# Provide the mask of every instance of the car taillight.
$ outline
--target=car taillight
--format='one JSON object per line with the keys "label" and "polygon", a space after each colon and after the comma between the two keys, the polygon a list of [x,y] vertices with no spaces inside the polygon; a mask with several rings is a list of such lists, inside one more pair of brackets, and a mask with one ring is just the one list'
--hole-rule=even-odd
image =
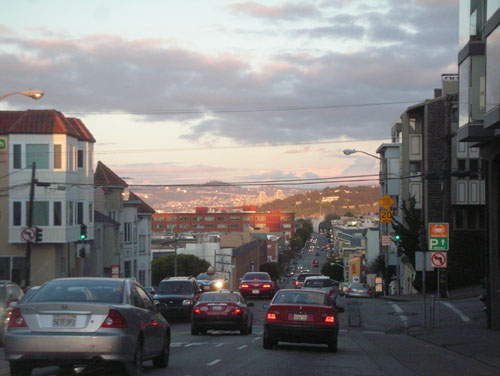
{"label": "car taillight", "polygon": [[348,290],[348,292],[352,292],[352,288],[348,288],[347,292]]}
{"label": "car taillight", "polygon": [[240,288],[249,288],[249,285],[247,284],[242,284],[241,283]]}
{"label": "car taillight", "polygon": [[237,315],[241,313],[241,309],[240,308],[236,308],[232,311],[233,315]]}
{"label": "car taillight", "polygon": [[201,314],[201,310],[199,308],[195,308],[193,311],[194,314],[197,315]]}
{"label": "car taillight", "polygon": [[271,285],[269,284],[265,284],[264,283],[263,288],[271,288]]}
{"label": "car taillight", "polygon": [[333,316],[326,316],[325,319],[325,323],[335,323],[335,317]]}
{"label": "car taillight", "polygon": [[120,313],[120,312],[114,309],[110,309],[108,315],[104,321],[101,326],[101,328],[126,328],[127,324],[125,319]]}
{"label": "car taillight", "polygon": [[295,286],[298,286],[298,281],[295,281],[294,285],[295,283]]}
{"label": "car taillight", "polygon": [[372,294],[372,290],[368,290],[368,293],[371,294]]}
{"label": "car taillight", "polygon": [[276,320],[276,314],[272,313],[267,313],[266,318],[266,320],[270,321],[272,320]]}
{"label": "car taillight", "polygon": [[18,308],[11,311],[9,318],[8,327],[27,327],[27,325],[22,315],[21,310]]}
{"label": "car taillight", "polygon": [[330,293],[330,297],[333,297],[334,295],[334,290],[331,290]]}

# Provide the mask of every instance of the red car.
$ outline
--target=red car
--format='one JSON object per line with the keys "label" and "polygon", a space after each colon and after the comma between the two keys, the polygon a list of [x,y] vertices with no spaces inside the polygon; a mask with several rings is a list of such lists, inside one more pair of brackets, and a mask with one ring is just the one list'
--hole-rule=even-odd
{"label": "red car", "polygon": [[247,272],[243,277],[240,283],[239,287],[239,291],[243,297],[265,297],[272,298],[275,293],[275,285],[270,276],[267,272]]}
{"label": "red car", "polygon": [[217,330],[239,330],[242,335],[252,334],[253,315],[249,307],[253,306],[253,303],[246,303],[243,297],[237,292],[231,292],[227,290],[220,290],[216,292],[207,292],[203,294],[193,308],[191,324],[191,335],[198,335],[200,332],[204,334],[210,329]]}
{"label": "red car", "polygon": [[338,333],[339,327],[337,313],[333,302],[325,292],[321,291],[284,289],[278,292],[267,309],[264,326],[263,345],[264,349],[271,349],[273,345],[277,345],[278,341],[300,343],[327,344],[330,351],[337,352]]}

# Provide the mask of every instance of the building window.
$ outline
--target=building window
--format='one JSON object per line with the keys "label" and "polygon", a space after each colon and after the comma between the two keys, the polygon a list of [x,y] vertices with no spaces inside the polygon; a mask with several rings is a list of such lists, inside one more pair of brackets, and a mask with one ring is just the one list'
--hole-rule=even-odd
{"label": "building window", "polygon": [[498,107],[500,103],[500,25],[487,37],[486,48],[486,54],[487,58],[486,65],[486,75],[488,84],[486,88],[486,110],[487,112]]}
{"label": "building window", "polygon": [[455,212],[455,229],[464,229],[464,214],[462,209],[457,209]]}
{"label": "building window", "polygon": [[132,223],[130,222],[125,222],[124,225],[124,242],[127,243],[131,243],[132,241]]}
{"label": "building window", "polygon": [[62,145],[60,144],[54,144],[54,157],[53,161],[54,165],[54,169],[62,169]]}
{"label": "building window", "polygon": [[215,228],[215,225],[213,224],[207,224],[206,223],[205,228]]}
{"label": "building window", "polygon": [[175,224],[167,224],[166,227],[166,229],[176,229],[177,227],[177,225]]}
{"label": "building window", "polygon": [[291,224],[286,223],[282,223],[280,227],[283,229],[287,228],[285,229],[287,229],[291,228]]}
{"label": "building window", "polygon": [[179,229],[187,229],[191,226],[189,224],[179,224]]}
{"label": "building window", "polygon": [[144,254],[146,251],[146,235],[139,235],[139,253]]}
{"label": "building window", "polygon": [[37,169],[49,169],[49,144],[26,144],[26,168],[31,168],[34,161]]}
{"label": "building window", "polygon": [[198,217],[194,216],[192,217],[192,221],[199,222],[203,221],[202,220],[202,217]]}
{"label": "building window", "polygon": [[163,221],[163,217],[154,217],[153,220],[155,222],[161,222]]}
{"label": "building window", "polygon": [[77,167],[80,168],[84,168],[84,150],[78,150],[77,153]]}
{"label": "building window", "polygon": [[177,217],[173,216],[171,217],[165,217],[165,221],[171,221],[169,222],[176,221],[177,221]]}
{"label": "building window", "polygon": [[477,173],[479,169],[479,161],[476,159],[470,159],[469,162],[469,171],[472,173]]}
{"label": "building window", "polygon": [[230,219],[232,221],[239,221],[240,219],[240,217],[238,216],[231,216]]}
{"label": "building window", "polygon": [[458,166],[457,170],[460,171],[465,171],[466,169],[466,160],[464,159],[458,159]]}
{"label": "building window", "polygon": [[225,216],[217,216],[217,221],[226,221],[227,219],[227,217]]}
{"label": "building window", "polygon": [[193,224],[192,227],[194,229],[204,229],[205,227],[203,225],[199,224]]}
{"label": "building window", "polygon": [[53,203],[53,221],[54,226],[61,226],[62,224],[62,202],[58,201],[57,201]]}
{"label": "building window", "polygon": [[266,217],[264,216],[255,216],[255,221],[266,221]]}
{"label": "building window", "polygon": [[207,216],[205,217],[204,218],[205,222],[210,221],[214,221],[215,218],[212,216]]}
{"label": "building window", "polygon": [[89,223],[93,223],[94,213],[93,207],[93,203],[91,201],[88,205],[88,221]]}
{"label": "building window", "polygon": [[189,221],[189,217],[185,216],[181,216],[180,218],[179,216],[179,221]]}
{"label": "building window", "polygon": [[156,229],[163,229],[163,224],[154,224],[153,228]]}
{"label": "building window", "polygon": [[[33,201],[33,209],[32,226],[49,226],[49,201]],[[28,218],[29,210],[29,203],[27,202],[26,218]]]}
{"label": "building window", "polygon": [[238,228],[239,230],[240,226],[239,224],[238,224],[230,224],[230,228]]}
{"label": "building window", "polygon": [[281,216],[280,219],[282,221],[291,221],[291,216]]}
{"label": "building window", "polygon": [[77,220],[76,224],[80,225],[84,223],[84,203],[82,202],[77,202]]}
{"label": "building window", "polygon": [[466,210],[467,218],[467,228],[470,229],[475,229],[477,228],[477,224],[476,211],[474,208],[469,208]]}
{"label": "building window", "polygon": [[22,202],[15,201],[17,202],[13,202],[13,217],[12,222],[13,226],[21,226],[22,224]]}
{"label": "building window", "polygon": [[14,144],[16,145],[13,145],[13,168],[16,169],[21,169],[22,167],[22,155],[21,157],[22,150],[22,146],[18,144]]}
{"label": "building window", "polygon": [[217,228],[220,229],[225,229],[227,228],[227,224],[217,224]]}
{"label": "building window", "polygon": [[67,222],[68,226],[73,226],[74,224],[74,203],[72,202],[67,202]]}
{"label": "building window", "polygon": [[252,221],[252,216],[243,216],[242,219],[243,221],[250,222]]}
{"label": "building window", "polygon": [[107,216],[113,220],[117,221],[117,212],[113,210],[109,210],[107,215],[109,215]]}

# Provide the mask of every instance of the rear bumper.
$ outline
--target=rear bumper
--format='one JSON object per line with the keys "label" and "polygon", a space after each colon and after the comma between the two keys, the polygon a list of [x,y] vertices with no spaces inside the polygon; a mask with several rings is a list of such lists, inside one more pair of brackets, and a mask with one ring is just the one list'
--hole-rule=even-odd
{"label": "rear bumper", "polygon": [[244,321],[242,316],[230,317],[201,317],[193,316],[192,321],[193,325],[199,328],[209,329],[226,330],[239,329],[243,326]]}
{"label": "rear bumper", "polygon": [[327,343],[332,337],[338,335],[338,325],[331,325],[327,326],[323,325],[319,326],[306,325],[284,324],[277,324],[265,323],[264,325],[265,335],[268,335],[272,339],[278,341],[301,343]]}
{"label": "rear bumper", "polygon": [[275,293],[274,290],[259,290],[258,289],[259,293],[253,293],[252,289],[248,289],[250,290],[239,290],[240,294],[244,297],[264,297],[271,298],[273,297]]}
{"label": "rear bumper", "polygon": [[83,334],[77,333],[70,333],[62,335],[51,333],[33,333],[29,331],[17,330],[5,334],[4,343],[5,359],[10,361],[21,360],[38,360],[46,364],[56,364],[60,361],[75,360],[83,361],[81,363],[89,363],[101,360],[106,361],[132,361],[134,357],[137,338],[120,332],[96,333]]}

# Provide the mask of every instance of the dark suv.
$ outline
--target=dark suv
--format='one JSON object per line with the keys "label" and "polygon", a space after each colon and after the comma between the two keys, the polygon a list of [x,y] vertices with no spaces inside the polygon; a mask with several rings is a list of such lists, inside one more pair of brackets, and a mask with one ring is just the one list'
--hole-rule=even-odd
{"label": "dark suv", "polygon": [[172,277],[162,280],[160,283],[153,298],[167,305],[166,310],[162,311],[163,316],[190,318],[193,306],[196,303],[202,292],[195,278],[191,277]]}

